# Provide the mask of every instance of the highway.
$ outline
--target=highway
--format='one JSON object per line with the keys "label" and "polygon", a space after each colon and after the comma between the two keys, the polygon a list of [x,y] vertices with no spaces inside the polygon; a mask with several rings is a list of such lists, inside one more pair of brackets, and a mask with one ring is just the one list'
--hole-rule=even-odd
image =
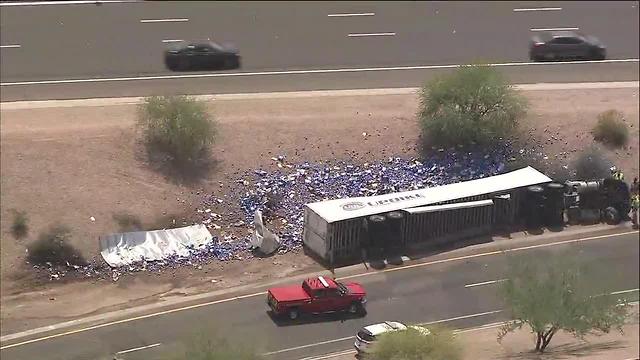
{"label": "highway", "polygon": [[348,318],[337,316],[312,318],[304,323],[275,322],[268,314],[263,293],[253,294],[229,301],[218,301],[206,306],[186,308],[182,310],[151,317],[132,320],[81,332],[70,331],[67,335],[38,340],[11,347],[20,342],[2,343],[2,360],[36,359],[47,353],[47,359],[58,360],[110,359],[109,355],[122,351],[122,359],[162,359],[167,353],[181,348],[198,334],[215,334],[248,344],[255,344],[268,354],[268,358],[286,360],[350,349],[353,335],[364,325],[385,320],[397,320],[409,323],[423,323],[444,320],[449,327],[460,328],[497,322],[507,318],[497,294],[495,280],[504,279],[507,256],[543,257],[552,254],[573,254],[580,262],[590,264],[601,277],[593,282],[606,285],[601,291],[628,291],[616,296],[628,296],[637,299],[639,284],[639,251],[638,232],[623,235],[611,235],[555,245],[525,246],[519,251],[478,256],[468,256],[389,271],[353,275],[348,280],[361,282],[368,291],[368,315],[363,318]]}
{"label": "highway", "polygon": [[[506,65],[502,68],[513,81],[519,83],[638,80],[638,2],[254,2],[126,2],[118,3],[63,5],[1,6],[0,70],[2,101],[150,95],[161,93],[187,93],[191,94],[418,86],[425,80],[455,65],[479,61]],[[598,36],[608,47],[608,59],[627,61],[583,64],[528,64],[528,40],[534,32],[546,29],[575,29]],[[198,73],[171,73],[163,67],[162,52],[169,41],[208,38],[222,42],[231,42],[241,50],[243,68],[230,72]]]}

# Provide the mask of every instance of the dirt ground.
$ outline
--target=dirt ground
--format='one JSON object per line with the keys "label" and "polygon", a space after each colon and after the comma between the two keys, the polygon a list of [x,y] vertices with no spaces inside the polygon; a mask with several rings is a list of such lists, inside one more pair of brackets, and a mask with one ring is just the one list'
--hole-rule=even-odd
{"label": "dirt ground", "polygon": [[[192,214],[199,204],[202,193],[212,193],[222,198],[242,171],[274,168],[273,156],[286,155],[289,162],[342,159],[364,162],[395,156],[416,157],[419,130],[415,118],[417,98],[411,94],[287,99],[252,99],[216,101],[209,105],[219,123],[220,139],[211,152],[218,163],[200,182],[185,184],[153,169],[145,160],[134,129],[136,110],[134,105],[16,110],[1,110],[1,263],[2,319],[7,321],[28,298],[38,302],[62,301],[62,292],[78,294],[74,301],[86,304],[78,307],[61,306],[60,319],[87,313],[122,302],[143,301],[156,294],[183,291],[195,285],[209,289],[284,276],[319,266],[301,254],[291,253],[260,260],[209,263],[200,269],[189,267],[119,279],[117,283],[105,280],[95,280],[63,285],[51,283],[40,284],[24,264],[26,245],[51,224],[60,223],[68,225],[73,231],[72,243],[88,258],[98,258],[98,236],[119,231],[113,215],[120,212],[134,214],[148,224],[167,214]],[[533,91],[525,93],[531,102],[530,116],[523,125],[526,133],[542,139],[548,152],[576,154],[592,142],[590,134],[598,113],[611,108],[623,111],[631,128],[630,148],[609,153],[629,179],[638,174],[638,89],[614,89],[608,90]],[[12,209],[25,210],[29,218],[29,236],[17,241],[11,234]],[[114,296],[103,297],[106,287],[115,292]],[[238,219],[230,211],[226,220],[230,223]]]}

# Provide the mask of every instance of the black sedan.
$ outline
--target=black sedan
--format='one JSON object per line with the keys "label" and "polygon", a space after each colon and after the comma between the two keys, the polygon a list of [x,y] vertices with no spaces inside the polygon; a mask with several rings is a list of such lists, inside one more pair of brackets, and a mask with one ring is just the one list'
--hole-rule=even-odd
{"label": "black sedan", "polygon": [[174,71],[197,70],[224,69],[236,69],[240,67],[240,57],[237,50],[230,46],[224,46],[211,41],[194,43],[186,43],[182,42],[173,44],[170,48],[165,51],[165,64],[168,69]]}
{"label": "black sedan", "polygon": [[546,32],[535,35],[531,40],[529,53],[530,59],[534,61],[571,59],[604,60],[606,57],[606,48],[597,38],[580,34],[572,31],[560,31],[556,32]]}

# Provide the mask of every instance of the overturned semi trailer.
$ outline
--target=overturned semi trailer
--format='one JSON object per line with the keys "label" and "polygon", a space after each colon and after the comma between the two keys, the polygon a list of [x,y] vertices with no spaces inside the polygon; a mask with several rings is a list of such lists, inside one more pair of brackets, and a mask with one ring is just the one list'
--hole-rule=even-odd
{"label": "overturned semi trailer", "polygon": [[527,167],[509,173],[431,188],[367,197],[336,199],[306,204],[304,211],[305,218],[303,240],[305,250],[330,264],[337,264],[360,258],[362,249],[384,242],[399,247],[410,247],[418,245],[433,245],[456,241],[462,238],[490,233],[496,224],[508,225],[514,222],[519,215],[525,187],[548,183],[552,180],[532,167]]}

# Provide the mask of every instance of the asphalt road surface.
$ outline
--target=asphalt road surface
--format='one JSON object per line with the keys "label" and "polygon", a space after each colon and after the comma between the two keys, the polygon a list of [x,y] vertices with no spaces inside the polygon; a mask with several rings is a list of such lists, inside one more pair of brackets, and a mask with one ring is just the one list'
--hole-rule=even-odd
{"label": "asphalt road surface", "polygon": [[[507,313],[497,312],[502,306],[496,294],[496,284],[490,282],[505,278],[506,255],[499,254],[465,259],[356,277],[351,280],[361,282],[368,290],[368,315],[363,318],[347,318],[343,316],[317,317],[302,323],[276,322],[268,315],[264,294],[133,321],[7,348],[3,343],[2,360],[9,360],[46,358],[52,360],[110,359],[110,354],[120,352],[123,359],[163,359],[169,352],[183,349],[197,334],[214,334],[261,347],[273,359],[297,359],[351,348],[354,334],[364,325],[387,320],[395,320],[411,323],[424,323],[453,318],[447,325],[456,328],[461,328],[506,320]],[[591,264],[598,278],[593,278],[594,284],[607,284],[603,291],[617,291],[635,289],[624,294],[637,298],[639,255],[638,232],[630,234],[605,237],[598,239],[548,247],[533,248],[515,253],[521,256],[535,257],[571,253],[581,262]]]}
{"label": "asphalt road surface", "polygon": [[[426,79],[446,69],[409,67],[452,65],[481,61],[493,63],[528,63],[528,41],[533,32],[546,29],[575,29],[598,36],[608,47],[608,58],[615,60],[636,60],[625,63],[517,65],[505,66],[505,72],[517,82],[556,82],[638,80],[638,2],[268,2],[126,2],[120,3],[65,5],[1,6],[0,70],[2,101],[34,99],[146,95],[156,93],[227,93],[380,87],[417,86]],[[171,73],[164,68],[162,52],[169,41],[208,38],[222,42],[231,42],[241,50],[243,69],[231,72],[220,72],[224,77],[185,78],[203,73]],[[319,73],[315,70],[336,70],[348,72]]]}

